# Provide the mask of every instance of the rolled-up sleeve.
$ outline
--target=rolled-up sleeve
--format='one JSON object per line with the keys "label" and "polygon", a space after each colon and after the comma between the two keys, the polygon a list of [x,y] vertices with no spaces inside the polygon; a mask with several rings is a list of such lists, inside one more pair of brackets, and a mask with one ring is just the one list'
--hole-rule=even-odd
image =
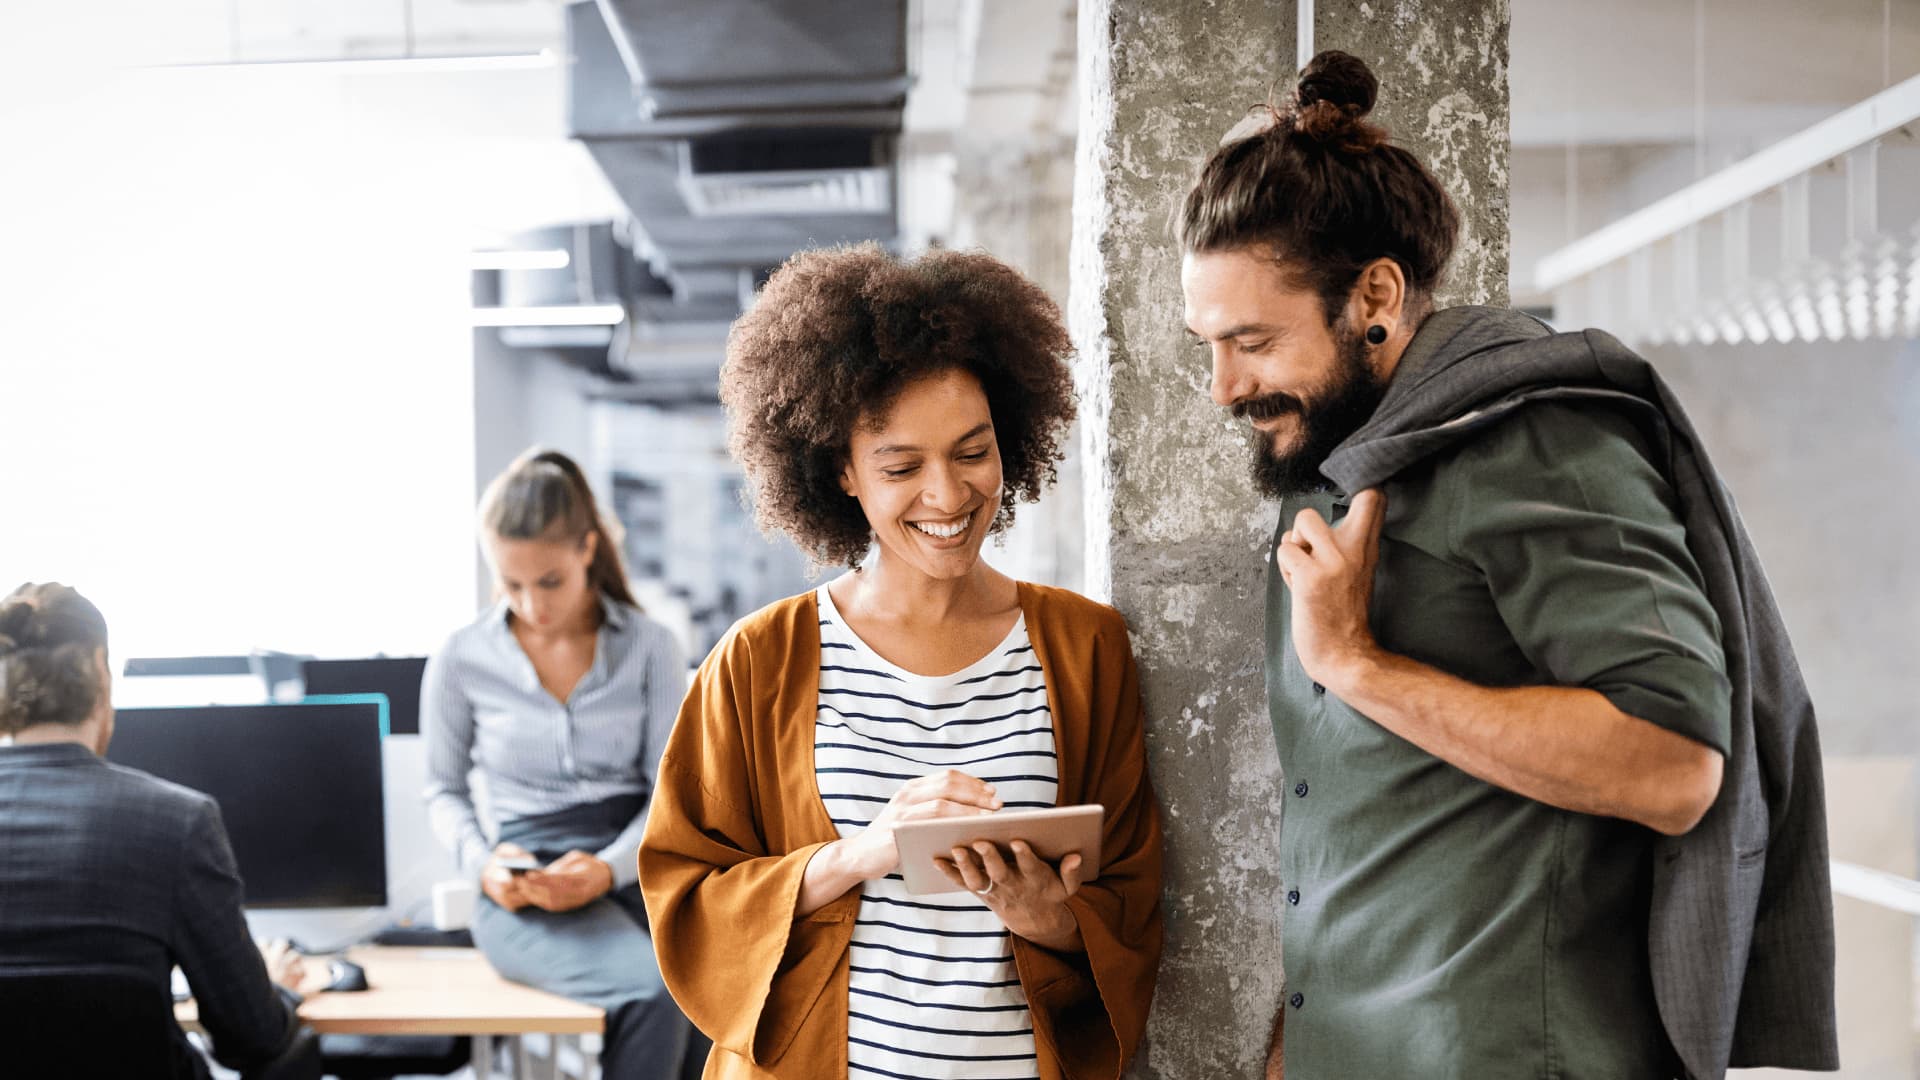
{"label": "rolled-up sleeve", "polygon": [[1483,572],[1501,617],[1527,659],[1551,684],[1589,688],[1605,696],[1621,711],[1727,753],[1730,742],[1730,695],[1719,624],[1678,514],[1676,498],[1646,438],[1626,414],[1606,406],[1539,403],[1522,407],[1464,450],[1452,476],[1449,541],[1455,555]]}

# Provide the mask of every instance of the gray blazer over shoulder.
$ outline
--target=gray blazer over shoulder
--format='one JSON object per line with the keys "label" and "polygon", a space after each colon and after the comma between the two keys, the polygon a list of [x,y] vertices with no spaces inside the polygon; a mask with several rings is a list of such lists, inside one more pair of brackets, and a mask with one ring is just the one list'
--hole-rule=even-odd
{"label": "gray blazer over shoulder", "polygon": [[1605,403],[1636,419],[1665,455],[1692,551],[1705,576],[1709,598],[1720,617],[1732,697],[1732,748],[1717,801],[1699,825],[1682,837],[1662,837],[1656,847],[1649,935],[1655,994],[1665,1028],[1693,1080],[1719,1079],[1729,1067],[1838,1068],[1834,991],[1835,950],[1823,776],[1813,708],[1778,607],[1738,512],[1674,394],[1649,363],[1604,332],[1557,333],[1517,311],[1461,306],[1436,312],[1418,329],[1374,417],[1331,455],[1321,471],[1349,494],[1377,484],[1534,400]]}

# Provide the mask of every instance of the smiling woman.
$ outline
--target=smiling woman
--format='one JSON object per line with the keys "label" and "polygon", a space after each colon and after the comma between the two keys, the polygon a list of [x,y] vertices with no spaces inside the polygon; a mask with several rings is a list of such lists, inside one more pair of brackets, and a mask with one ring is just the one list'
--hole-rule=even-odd
{"label": "smiling woman", "polygon": [[[1038,288],[986,254],[937,252],[906,263],[872,246],[802,254],[773,276],[753,312],[736,324],[721,381],[737,454],[753,482],[762,527],[788,533],[819,562],[866,563],[816,590],[774,604],[738,623],[703,663],[668,745],[639,862],[661,972],[676,999],[715,1043],[707,1077],[1119,1077],[1144,1029],[1160,947],[1160,827],[1144,763],[1138,684],[1124,623],[1115,611],[1064,591],[1015,582],[980,559],[983,542],[1050,481],[1073,408],[1060,313]],[[1046,863],[1023,841],[955,847],[934,864],[966,893],[934,904],[907,892],[893,830],[903,822],[1091,802],[1106,808],[1100,877],[1085,881],[1078,855]]]}
{"label": "smiling woman", "polygon": [[904,263],[873,244],[799,254],[770,279],[757,304],[733,328],[720,390],[733,422],[731,448],[753,478],[757,516],[763,530],[785,532],[817,562],[853,565],[868,551],[873,536],[866,515],[841,484],[851,445],[919,375],[957,371],[970,373],[992,416],[1006,495],[986,521],[990,533],[1011,525],[1016,501],[1034,501],[1053,479],[1063,437],[1074,414],[1072,378],[1064,360],[1072,350],[1057,307],[1037,286],[984,252],[935,252]]}

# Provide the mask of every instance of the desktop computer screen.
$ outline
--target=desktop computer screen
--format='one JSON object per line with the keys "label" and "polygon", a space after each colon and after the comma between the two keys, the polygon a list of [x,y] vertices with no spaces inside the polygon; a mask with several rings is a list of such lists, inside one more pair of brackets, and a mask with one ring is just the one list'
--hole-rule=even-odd
{"label": "desktop computer screen", "polygon": [[411,735],[419,733],[419,698],[426,657],[406,657],[339,660],[308,660],[302,665],[306,695],[369,694],[385,694],[390,702],[389,735]]}
{"label": "desktop computer screen", "polygon": [[377,701],[321,704],[231,705],[117,710],[107,759],[205,793],[218,802],[245,887],[244,903],[249,907],[272,908],[384,906],[387,902],[380,707]]}

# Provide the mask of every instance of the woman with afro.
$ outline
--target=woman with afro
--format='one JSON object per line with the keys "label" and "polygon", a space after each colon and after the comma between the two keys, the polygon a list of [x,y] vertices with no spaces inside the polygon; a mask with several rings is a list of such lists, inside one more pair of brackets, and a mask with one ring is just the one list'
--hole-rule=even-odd
{"label": "woman with afro", "polygon": [[[778,271],[730,337],[720,392],[731,417],[732,449],[750,477],[761,527],[791,536],[817,563],[850,567],[824,586],[769,606],[737,623],[701,666],[668,745],[638,862],[661,971],[676,1000],[714,1042],[707,1077],[1119,1077],[1139,1043],[1161,947],[1159,818],[1144,765],[1140,695],[1125,625],[1114,610],[1063,590],[1012,580],[981,559],[982,545],[1051,482],[1074,411],[1068,340],[1055,305],[1034,285],[986,254],[939,251],[904,261],[872,245],[799,254]],[[914,896],[901,878],[893,827],[913,820],[1087,803],[1106,807],[1100,876],[1088,880],[1075,854],[1050,865],[1023,842],[955,847],[940,867],[960,892]]]}

